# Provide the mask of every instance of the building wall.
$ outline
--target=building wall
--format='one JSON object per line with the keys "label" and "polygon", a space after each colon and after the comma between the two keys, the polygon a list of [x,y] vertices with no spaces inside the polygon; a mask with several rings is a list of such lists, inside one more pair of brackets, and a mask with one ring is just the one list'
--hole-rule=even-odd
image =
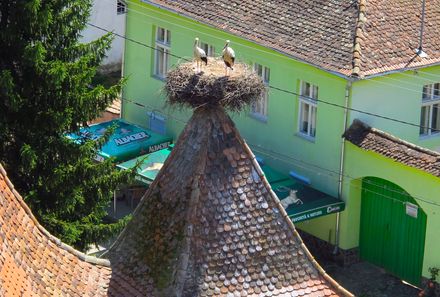
{"label": "building wall", "polygon": [[[125,14],[117,14],[117,0],[94,0],[93,7],[89,21],[90,23],[121,35],[125,34]],[[112,71],[120,69],[122,61],[124,43],[124,39],[119,37],[115,37],[112,43],[112,47],[107,52],[107,56],[103,62],[103,70],[108,71]],[[106,32],[97,28],[89,26],[82,32],[83,37],[81,39],[82,42],[90,42],[106,34]]]}
{"label": "building wall", "polygon": [[[341,228],[340,245],[344,250],[359,246],[359,239],[362,178],[370,176],[382,178],[396,184],[405,190],[409,194],[414,197],[427,216],[426,234],[423,267],[423,277],[430,277],[428,270],[429,267],[440,267],[440,255],[438,251],[440,244],[440,238],[438,235],[438,226],[440,226],[440,179],[417,169],[407,166],[384,157],[376,153],[364,151],[350,143],[347,143],[345,170],[345,176],[343,194],[346,201],[346,210],[341,213]],[[438,204],[436,205],[430,204],[419,199],[418,198]]]}
{"label": "building wall", "polygon": [[[440,66],[434,66],[415,71],[407,71],[403,73],[397,73],[365,80],[357,81],[353,83],[352,100],[352,108],[362,110],[392,118],[401,120],[419,125],[420,121],[423,85],[440,82]],[[424,147],[435,150],[440,151],[440,133],[436,135],[424,137],[419,135],[419,127],[409,125],[402,123],[355,112],[351,112],[350,123],[353,119],[358,118],[371,126],[384,131],[415,144]]]}
{"label": "building wall", "polygon": [[[318,102],[316,137],[314,143],[298,135],[298,96],[270,89],[267,121],[262,121],[250,116],[249,110],[239,114],[235,113],[231,114],[240,132],[257,155],[264,158],[266,163],[285,173],[293,170],[310,179],[313,187],[332,195],[337,196],[337,188],[340,144],[343,131],[343,109]],[[284,56],[276,52],[234,36],[143,3],[130,1],[128,7],[126,35],[130,38],[155,46],[155,29],[157,25],[171,31],[171,53],[191,60],[194,37],[199,37],[201,41],[215,46],[216,56],[220,56],[225,40],[229,39],[236,53],[237,61],[250,64],[257,63],[270,68],[270,85],[298,93],[301,79],[319,86],[319,99],[340,105],[344,105],[346,81],[342,78]],[[175,110],[166,107],[162,90],[163,81],[152,76],[153,70],[154,50],[135,43],[127,42],[125,50],[124,76],[129,78],[123,92],[124,101],[122,117],[131,122],[148,127],[147,113],[158,110],[167,117],[167,127],[170,134],[176,137],[191,114],[189,110]],[[311,233],[327,241],[330,233],[334,236],[335,215],[322,219],[316,219],[308,224],[301,224]],[[171,65],[175,66],[183,61],[179,58],[171,57]],[[145,108],[127,101],[135,101],[146,106]]]}

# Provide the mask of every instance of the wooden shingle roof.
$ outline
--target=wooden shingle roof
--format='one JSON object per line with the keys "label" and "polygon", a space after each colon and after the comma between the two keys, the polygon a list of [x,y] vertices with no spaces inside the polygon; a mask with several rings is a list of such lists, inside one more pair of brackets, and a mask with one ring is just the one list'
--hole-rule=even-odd
{"label": "wooden shingle roof", "polygon": [[370,127],[361,121],[356,119],[344,134],[346,140],[365,150],[376,152],[395,161],[424,171],[435,176],[440,177],[440,153],[426,149],[405,141],[380,130]]}
{"label": "wooden shingle roof", "polygon": [[240,136],[233,123],[221,107],[204,107],[197,109],[179,138],[169,158],[137,208],[132,220],[109,251],[109,258],[113,266],[134,278],[139,283],[147,273],[151,275],[160,296],[334,296],[353,296],[327,275],[310,254],[264,176],[251,151]]}
{"label": "wooden shingle roof", "polygon": [[267,181],[252,153],[239,134],[233,123],[222,107],[206,105],[197,109],[179,138],[171,154],[134,213],[133,218],[107,253],[108,260],[89,257],[62,243],[50,234],[40,225],[6,176],[5,170],[0,165],[0,296],[141,296],[154,297],[263,296],[296,297],[353,296],[326,274],[309,252]]}
{"label": "wooden shingle roof", "polygon": [[440,63],[440,36],[438,32],[440,25],[440,0],[426,0],[426,8],[423,49],[429,57],[421,58],[414,52],[418,45],[421,20],[422,1],[412,0],[279,0],[272,1],[260,0],[201,1],[197,0],[145,0],[144,2],[169,10],[273,49],[296,59],[345,76],[355,76],[362,77],[402,69],[415,68]]}

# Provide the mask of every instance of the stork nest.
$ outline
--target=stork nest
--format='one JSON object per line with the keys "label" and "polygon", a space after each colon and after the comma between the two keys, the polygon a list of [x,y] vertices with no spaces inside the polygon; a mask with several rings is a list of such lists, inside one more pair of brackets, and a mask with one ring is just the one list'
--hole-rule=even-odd
{"label": "stork nest", "polygon": [[207,67],[203,64],[199,73],[196,72],[196,62],[190,62],[181,64],[176,68],[168,72],[164,89],[168,99],[168,103],[175,106],[188,106],[194,108],[206,105],[211,105],[215,106],[220,105],[227,109],[234,111],[240,111],[247,105],[259,100],[266,91],[266,88],[262,80],[248,65],[239,63],[234,65],[234,70],[229,70],[229,76],[225,76],[225,69],[223,61],[220,59],[209,58]]}

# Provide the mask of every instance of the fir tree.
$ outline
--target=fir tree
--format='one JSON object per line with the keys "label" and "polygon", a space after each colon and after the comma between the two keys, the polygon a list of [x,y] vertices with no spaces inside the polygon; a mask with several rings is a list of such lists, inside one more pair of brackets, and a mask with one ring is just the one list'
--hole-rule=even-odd
{"label": "fir tree", "polygon": [[92,160],[101,144],[87,141],[78,144],[66,138],[65,133],[78,133],[80,126],[97,117],[116,97],[121,87],[120,83],[107,89],[101,85],[92,87],[91,82],[110,44],[113,36],[109,35],[87,44],[81,44],[78,39],[86,25],[92,5],[91,0],[1,0],[0,5],[0,161],[4,164],[13,183],[44,227],[67,243],[83,250],[89,244],[104,240],[120,230],[124,222],[108,224],[103,222],[113,191],[119,183],[126,181],[129,174],[116,171],[110,160],[99,164]]}

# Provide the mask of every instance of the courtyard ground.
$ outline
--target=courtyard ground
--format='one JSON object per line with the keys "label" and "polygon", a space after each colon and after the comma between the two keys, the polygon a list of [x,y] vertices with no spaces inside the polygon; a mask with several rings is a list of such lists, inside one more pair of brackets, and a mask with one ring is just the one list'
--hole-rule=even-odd
{"label": "courtyard ground", "polygon": [[322,263],[323,267],[331,277],[332,277],[344,287],[358,297],[417,297],[420,291],[420,290],[402,282],[401,280],[388,273],[383,269],[366,262],[362,262],[354,264],[348,267],[341,267],[331,262]]}

